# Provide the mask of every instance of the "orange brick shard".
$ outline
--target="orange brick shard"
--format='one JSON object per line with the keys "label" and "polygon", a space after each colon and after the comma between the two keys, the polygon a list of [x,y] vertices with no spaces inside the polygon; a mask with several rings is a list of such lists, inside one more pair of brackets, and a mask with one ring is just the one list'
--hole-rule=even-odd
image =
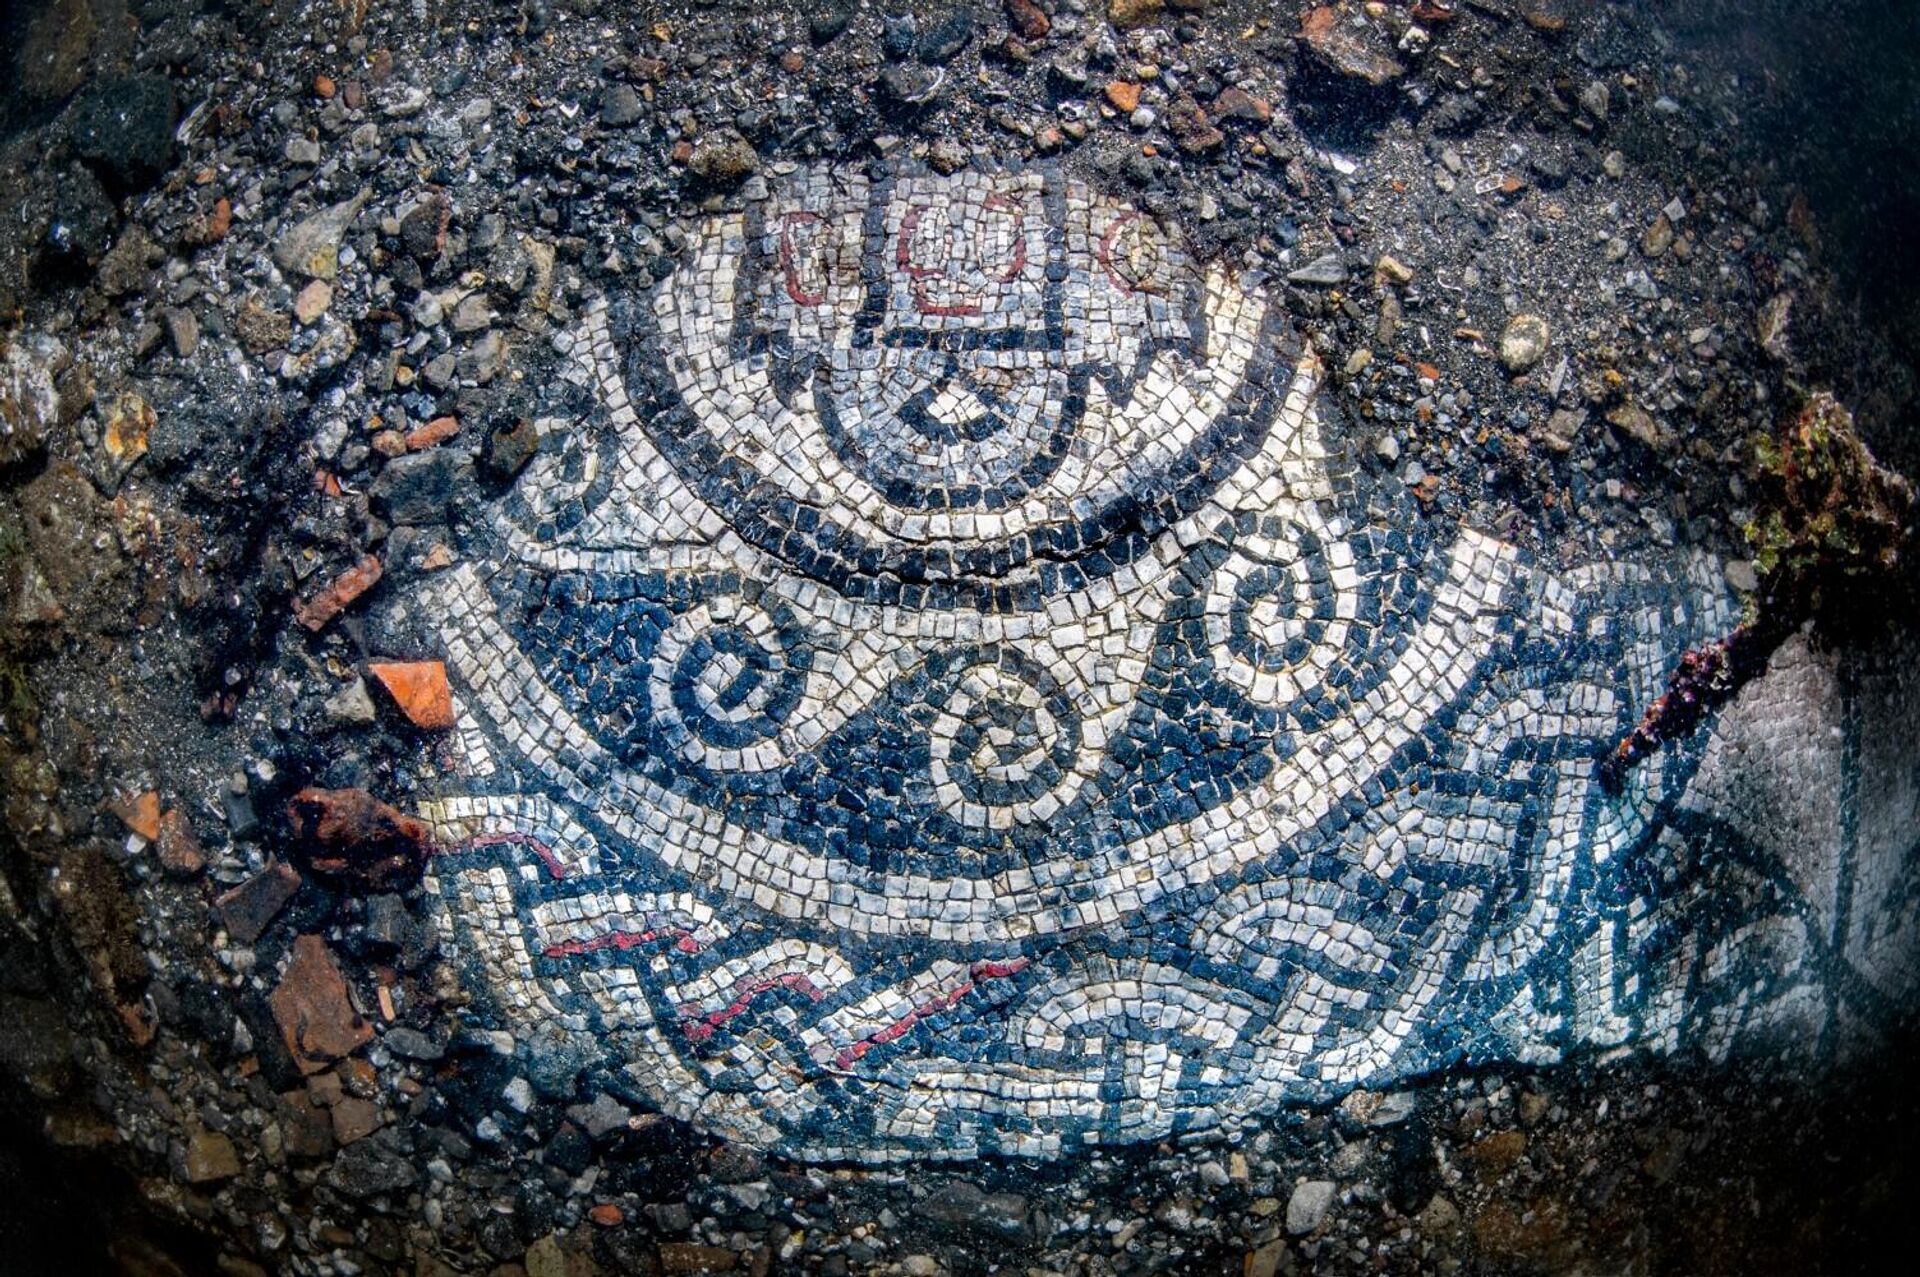
{"label": "orange brick shard", "polygon": [[416,726],[426,730],[445,730],[454,727],[451,693],[444,665],[441,661],[417,661],[413,662],[374,662],[369,664],[369,671],[388,693],[408,720]]}
{"label": "orange brick shard", "polygon": [[294,603],[295,618],[306,628],[313,632],[321,630],[363,594],[379,581],[382,575],[382,567],[378,558],[367,554],[359,562],[336,578],[311,599]]}

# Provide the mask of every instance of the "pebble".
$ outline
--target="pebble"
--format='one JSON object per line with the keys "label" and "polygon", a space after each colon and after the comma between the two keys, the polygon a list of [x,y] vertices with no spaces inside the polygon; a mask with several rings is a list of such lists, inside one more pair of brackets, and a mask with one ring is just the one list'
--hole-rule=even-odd
{"label": "pebble", "polygon": [[1359,80],[1374,87],[1384,87],[1405,74],[1406,68],[1386,51],[1384,45],[1369,33],[1363,34],[1347,24],[1342,10],[1330,5],[1321,5],[1309,11],[1302,22],[1300,37],[1320,63],[1343,77]]}
{"label": "pebble", "polygon": [[293,306],[294,317],[299,323],[310,326],[326,313],[332,302],[333,292],[331,285],[325,279],[316,279],[311,281],[296,294]]}
{"label": "pebble", "polygon": [[330,720],[343,725],[361,726],[373,723],[377,716],[377,711],[365,681],[357,676],[326,700],[324,708]]}
{"label": "pebble", "polygon": [[955,9],[933,22],[918,41],[918,57],[928,65],[942,65],[956,57],[972,38],[974,31],[974,18],[963,9]]}
{"label": "pebble", "polygon": [[25,332],[0,337],[0,471],[38,454],[59,415],[60,397],[54,381],[56,373],[70,362],[65,347],[53,339],[37,333]]}
{"label": "pebble", "polygon": [[643,118],[645,107],[640,95],[630,86],[623,84],[616,84],[607,89],[601,100],[600,118],[603,123],[611,127],[622,128],[629,127],[637,123]]}
{"label": "pebble", "polygon": [[688,163],[689,169],[699,177],[717,184],[737,184],[759,168],[758,152],[743,138],[736,133],[721,133],[706,137],[696,144]]}
{"label": "pebble", "polygon": [[1010,26],[1021,39],[1031,42],[1046,38],[1052,27],[1052,21],[1044,8],[1034,0],[1005,0],[1004,7]]}
{"label": "pebble", "polygon": [[238,1154],[231,1140],[225,1135],[215,1131],[197,1130],[187,1141],[181,1152],[179,1168],[182,1179],[194,1185],[229,1179],[239,1174],[242,1168]]}
{"label": "pebble", "polygon": [[1336,1185],[1331,1180],[1302,1181],[1293,1191],[1286,1206],[1286,1227],[1289,1234],[1298,1235],[1314,1232],[1324,1221],[1336,1195]]}
{"label": "pebble", "polygon": [[1391,255],[1382,253],[1376,261],[1375,271],[1377,280],[1398,287],[1402,287],[1411,283],[1414,277],[1413,269]]}
{"label": "pebble", "polygon": [[1664,255],[1673,243],[1675,236],[1673,223],[1666,213],[1659,213],[1644,232],[1641,239],[1641,252],[1650,259],[1656,259]]}
{"label": "pebble", "polygon": [[1114,28],[1123,31],[1132,30],[1156,22],[1161,16],[1165,8],[1164,0],[1109,0],[1108,10],[1109,20]]}
{"label": "pebble", "polygon": [[1329,287],[1344,283],[1348,277],[1348,271],[1342,255],[1336,252],[1330,252],[1314,259],[1305,265],[1290,272],[1287,276],[1288,281],[1293,283]]}
{"label": "pebble", "polygon": [[285,272],[315,279],[332,280],[337,277],[341,240],[368,198],[364,193],[316,212],[286,230],[275,242],[272,252],[275,263]]}
{"label": "pebble", "polygon": [[1561,408],[1554,411],[1545,422],[1541,438],[1545,446],[1557,453],[1565,453],[1571,450],[1586,419],[1586,414],[1581,410]]}
{"label": "pebble", "polygon": [[1499,353],[1502,364],[1510,373],[1519,374],[1531,368],[1545,356],[1551,339],[1551,328],[1543,317],[1527,313],[1514,315],[1505,325],[1499,341]]}
{"label": "pebble", "polygon": [[198,322],[192,311],[182,307],[175,307],[164,310],[162,317],[169,341],[176,355],[183,359],[189,358],[197,351],[200,341],[200,330]]}
{"label": "pebble", "polygon": [[1607,421],[1618,431],[1650,450],[1661,451],[1666,445],[1669,435],[1647,411],[1632,402],[1618,406],[1607,414]]}
{"label": "pebble", "polygon": [[493,317],[486,295],[481,292],[473,292],[464,297],[455,307],[451,317],[451,324],[456,333],[466,334],[484,330],[491,324]]}

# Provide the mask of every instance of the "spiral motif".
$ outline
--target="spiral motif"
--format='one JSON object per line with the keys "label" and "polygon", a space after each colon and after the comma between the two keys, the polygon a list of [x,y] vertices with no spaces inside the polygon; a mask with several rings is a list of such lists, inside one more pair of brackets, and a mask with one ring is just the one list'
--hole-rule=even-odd
{"label": "spiral motif", "polygon": [[720,596],[680,614],[662,636],[654,652],[651,679],[652,701],[662,727],[687,759],[717,770],[760,771],[781,765],[785,753],[776,737],[805,695],[810,653],[792,618],[735,596]]}
{"label": "spiral motif", "polygon": [[1344,543],[1327,547],[1313,530],[1290,522],[1277,534],[1238,542],[1215,570],[1204,609],[1206,634],[1221,674],[1253,702],[1270,707],[1284,707],[1322,683],[1343,654],[1350,636],[1355,599],[1335,580],[1335,569],[1352,564]]}
{"label": "spiral motif", "polygon": [[1085,745],[1081,715],[1064,689],[1044,670],[1009,653],[984,654],[962,674],[931,724],[930,767],[938,796],[950,814],[967,826],[999,828],[1049,819],[1070,801],[1085,778],[1080,756]]}

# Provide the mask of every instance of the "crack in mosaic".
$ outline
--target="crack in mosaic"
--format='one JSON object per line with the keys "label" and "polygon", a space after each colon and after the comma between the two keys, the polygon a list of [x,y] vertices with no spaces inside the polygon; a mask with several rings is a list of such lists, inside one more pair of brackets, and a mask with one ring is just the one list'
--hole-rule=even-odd
{"label": "crack in mosaic", "polygon": [[597,305],[565,347],[601,407],[580,422],[546,421],[541,455],[505,500],[480,557],[421,588],[459,689],[461,782],[423,808],[445,848],[432,877],[446,936],[531,1048],[731,1136],[817,1158],[1055,1154],[1092,1143],[1223,1132],[1286,1103],[1325,1100],[1465,1059],[1542,1060],[1579,1045],[1673,1044],[1723,1007],[1722,1036],[1771,1011],[1815,948],[1788,880],[1763,923],[1801,934],[1795,962],[1760,961],[1728,1001],[1705,996],[1679,921],[1646,876],[1685,814],[1701,741],[1654,759],[1617,798],[1596,784],[1594,760],[1652,693],[1673,655],[1734,619],[1716,564],[1701,557],[1553,572],[1492,536],[1442,527],[1347,465],[1324,439],[1318,368],[1256,281],[1192,261],[1166,227],[1047,166],[953,174],[802,169],[696,231],[676,271],[651,292]]}

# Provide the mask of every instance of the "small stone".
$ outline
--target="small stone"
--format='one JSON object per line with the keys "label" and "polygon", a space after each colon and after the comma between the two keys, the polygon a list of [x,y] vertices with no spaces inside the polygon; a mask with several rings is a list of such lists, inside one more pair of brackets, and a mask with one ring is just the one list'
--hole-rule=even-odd
{"label": "small stone", "polygon": [[1519,0],[1518,6],[1525,21],[1537,30],[1552,33],[1564,30],[1569,20],[1574,0]]}
{"label": "small stone", "polygon": [[1497,1177],[1512,1167],[1524,1154],[1527,1147],[1527,1137],[1523,1131],[1515,1129],[1492,1133],[1464,1150],[1464,1156],[1483,1174],[1489,1177]]}
{"label": "small stone", "polygon": [[179,1164],[180,1176],[189,1184],[204,1184],[233,1178],[240,1174],[242,1167],[235,1147],[227,1135],[202,1129],[194,1132],[182,1148]]}
{"label": "small stone", "polygon": [[357,676],[326,700],[324,707],[329,719],[334,723],[351,726],[367,726],[376,721],[377,711],[364,679]]}
{"label": "small stone", "polygon": [[633,1113],[615,1098],[602,1092],[597,1094],[591,1103],[572,1107],[568,1111],[569,1118],[579,1124],[593,1139],[600,1139],[614,1132],[626,1129]]}
{"label": "small stone", "polygon": [[1586,419],[1585,412],[1575,409],[1555,409],[1543,427],[1542,441],[1545,446],[1556,453],[1565,453],[1571,450]]}
{"label": "small stone", "polygon": [[115,397],[105,415],[104,447],[110,457],[123,464],[129,464],[145,455],[148,449],[150,434],[157,421],[156,413],[141,396],[130,390]]}
{"label": "small stone", "polygon": [[1502,364],[1510,373],[1519,374],[1531,368],[1545,356],[1551,339],[1550,327],[1545,319],[1536,315],[1523,313],[1514,316],[1508,321],[1500,337],[1499,352]]}
{"label": "small stone", "polygon": [[617,84],[609,87],[602,96],[600,114],[602,123],[614,128],[626,128],[638,123],[644,116],[645,106],[641,97],[632,87],[624,84]]}
{"label": "small stone", "polygon": [[322,158],[322,149],[317,141],[301,137],[288,139],[283,150],[284,158],[289,164],[302,167],[313,167],[318,165]]}
{"label": "small stone", "polygon": [[1335,286],[1346,281],[1348,273],[1342,254],[1332,252],[1323,255],[1301,267],[1290,272],[1286,278],[1292,283],[1328,287]]}
{"label": "small stone", "polygon": [[1283,1240],[1276,1239],[1256,1248],[1247,1255],[1243,1270],[1243,1277],[1275,1277],[1286,1255],[1286,1246]]}
{"label": "small stone", "polygon": [[1004,8],[1011,28],[1021,39],[1031,42],[1045,38],[1051,30],[1051,20],[1046,10],[1035,0],[1005,0]]}
{"label": "small stone", "polygon": [[60,396],[54,380],[57,370],[69,361],[63,345],[34,333],[0,337],[0,470],[4,470],[40,453],[49,431],[59,420]]}
{"label": "small stone", "polygon": [[311,325],[327,312],[333,297],[333,289],[326,280],[316,279],[311,281],[296,294],[293,305],[294,318],[303,325]]}
{"label": "small stone", "polygon": [[1017,1243],[1028,1238],[1030,1231],[1028,1201],[1021,1195],[1010,1193],[988,1193],[967,1179],[954,1179],[933,1188],[920,1203],[920,1212],[925,1219],[949,1231],[978,1239]]}
{"label": "small stone", "polygon": [[1212,104],[1210,113],[1215,120],[1235,120],[1250,123],[1265,123],[1271,120],[1272,108],[1270,103],[1237,87],[1229,87],[1216,96]]}
{"label": "small stone", "polygon": [[1410,284],[1415,276],[1412,269],[1391,255],[1383,253],[1376,261],[1375,270],[1376,278],[1379,282],[1398,287]]}
{"label": "small stone", "polygon": [[206,862],[200,843],[187,816],[177,809],[171,809],[161,817],[156,847],[160,863],[165,871],[176,878],[189,879],[201,873]]}
{"label": "small stone", "polygon": [[1136,82],[1124,80],[1114,80],[1107,84],[1104,92],[1108,101],[1116,110],[1129,115],[1139,107],[1142,93],[1142,86]]}
{"label": "small stone", "polygon": [[1650,414],[1636,404],[1629,402],[1613,409],[1607,413],[1606,419],[1615,429],[1642,446],[1654,451],[1660,451],[1666,446],[1668,439],[1667,432]]}
{"label": "small stone", "polygon": [[1604,123],[1608,119],[1611,105],[1611,95],[1609,87],[1603,80],[1593,80],[1580,93],[1579,102],[1582,109],[1595,121]]}
{"label": "small stone", "polygon": [[540,1238],[528,1247],[523,1258],[523,1265],[528,1277],[570,1277],[570,1263],[557,1235],[549,1234]]}
{"label": "small stone", "polygon": [[1523,1126],[1530,1127],[1536,1126],[1546,1115],[1550,1106],[1550,1102],[1547,1096],[1537,1091],[1523,1091],[1518,1098],[1516,1106],[1518,1116]]}
{"label": "small stone", "polygon": [[401,216],[398,235],[400,247],[410,256],[419,261],[428,261],[438,256],[444,244],[445,233],[450,222],[450,209],[443,199],[428,198],[412,206]]}
{"label": "small stone", "polygon": [[260,294],[252,294],[244,301],[234,318],[234,331],[244,348],[256,355],[283,348],[291,341],[292,321],[286,313],[269,308]]}
{"label": "small stone", "polygon": [[410,662],[370,662],[368,670],[392,698],[408,720],[422,730],[447,730],[455,726],[450,689],[443,661],[414,661]]}
{"label": "small stone", "polygon": [[1793,295],[1782,291],[1769,299],[1758,312],[1755,323],[1755,336],[1764,352],[1777,361],[1784,361],[1789,353],[1788,338],[1790,316],[1793,303]]}
{"label": "small stone", "polygon": [[738,184],[759,168],[759,155],[746,140],[736,133],[724,132],[703,138],[694,148],[688,163],[689,169],[704,180],[720,185]]}
{"label": "small stone", "polygon": [[1348,25],[1342,12],[1334,6],[1320,5],[1309,11],[1302,22],[1301,38],[1320,63],[1342,76],[1360,80],[1375,87],[1385,86],[1405,74],[1405,67],[1388,53],[1377,42]]}
{"label": "small stone", "polygon": [[966,165],[968,157],[966,149],[954,139],[944,137],[935,141],[929,149],[928,156],[928,163],[935,171],[944,174],[952,174]]}
{"label": "small stone", "polygon": [[497,427],[488,435],[483,461],[486,470],[498,480],[509,480],[516,476],[531,460],[538,450],[540,433],[532,418],[521,417],[509,424]]}
{"label": "small stone", "polygon": [[917,16],[910,12],[883,12],[882,19],[881,48],[884,55],[891,60],[904,59],[911,54],[917,41],[919,29]]}
{"label": "small stone", "polygon": [[404,1026],[396,1026],[387,1030],[381,1039],[390,1051],[403,1058],[426,1062],[438,1061],[444,1057],[445,1048],[423,1032]]}
{"label": "small stone", "polygon": [[917,65],[897,64],[888,66],[880,74],[878,85],[886,97],[902,106],[919,106],[933,101],[945,83],[945,73],[943,69]]}
{"label": "small stone", "polygon": [[384,467],[369,490],[376,506],[392,523],[417,526],[442,523],[462,473],[464,460],[455,450],[430,449],[395,458]]}
{"label": "small stone", "polygon": [[162,317],[169,341],[177,357],[184,359],[192,357],[197,350],[200,339],[199,325],[191,310],[175,307],[165,309]]}
{"label": "small stone", "polygon": [[150,843],[159,839],[161,828],[161,807],[158,792],[148,790],[135,795],[115,800],[109,806],[129,831]]}
{"label": "small stone", "polygon": [[508,1106],[517,1112],[526,1113],[533,1107],[535,1097],[531,1082],[526,1077],[516,1076],[507,1084],[500,1096]]}
{"label": "small stone", "polygon": [[295,618],[309,631],[317,633],[381,579],[383,571],[380,560],[374,555],[365,555],[352,567],[343,572],[312,598],[294,603]]}
{"label": "small stone", "polygon": [[921,61],[930,65],[943,65],[958,55],[972,38],[974,31],[974,18],[963,9],[954,9],[931,24],[921,36],[918,46],[918,55]]}
{"label": "small stone", "polygon": [[824,46],[840,36],[848,28],[854,15],[854,7],[850,0],[831,0],[822,6],[809,21],[809,36],[815,45]]}
{"label": "small stone", "polygon": [[436,390],[445,390],[450,388],[457,378],[458,366],[458,356],[451,351],[441,353],[428,361],[422,371],[422,376],[429,386]]}
{"label": "small stone", "polygon": [[1153,23],[1160,18],[1165,8],[1164,0],[1109,0],[1108,13],[1111,24],[1118,30],[1128,31]]}
{"label": "small stone", "polygon": [[274,863],[264,870],[216,898],[213,909],[215,916],[232,941],[241,944],[252,944],[297,891],[301,882],[299,874],[288,864]]}
{"label": "small stone", "polygon": [[268,1001],[290,1054],[303,1074],[319,1073],[372,1039],[373,1031],[352,1006],[348,988],[328,946],[320,936],[307,934],[295,938],[292,959]]}
{"label": "small stone", "polygon": [[1219,148],[1225,141],[1224,135],[1211,121],[1204,110],[1192,96],[1183,94],[1175,99],[1167,108],[1168,127],[1181,151],[1190,154],[1203,154]]}
{"label": "small stone", "polygon": [[1759,589],[1759,579],[1753,562],[1749,560],[1737,559],[1728,561],[1725,565],[1723,571],[1728,583],[1740,592],[1752,594]]}
{"label": "small stone", "polygon": [[1656,259],[1664,255],[1673,244],[1675,236],[1673,223],[1663,211],[1653,221],[1644,232],[1641,239],[1641,251],[1648,259]]}
{"label": "small stone", "polygon": [[1384,463],[1390,466],[1398,460],[1401,454],[1401,446],[1397,437],[1392,432],[1384,432],[1375,440],[1373,451]]}
{"label": "small stone", "polygon": [[343,1147],[354,1143],[372,1134],[385,1123],[377,1105],[369,1100],[351,1096],[344,1096],[331,1107],[331,1122],[335,1141]]}
{"label": "small stone", "polygon": [[283,271],[306,277],[328,280],[337,278],[339,248],[346,231],[358,215],[367,197],[361,194],[312,214],[283,233],[273,246],[273,258]]}
{"label": "small stone", "polygon": [[1286,1227],[1289,1234],[1300,1235],[1313,1232],[1323,1224],[1336,1194],[1336,1185],[1331,1181],[1319,1180],[1302,1182],[1293,1191],[1286,1206]]}
{"label": "small stone", "polygon": [[1457,1207],[1445,1195],[1435,1194],[1417,1216],[1417,1221],[1423,1233],[1435,1237],[1445,1237],[1454,1233],[1460,1226],[1461,1216]]}

